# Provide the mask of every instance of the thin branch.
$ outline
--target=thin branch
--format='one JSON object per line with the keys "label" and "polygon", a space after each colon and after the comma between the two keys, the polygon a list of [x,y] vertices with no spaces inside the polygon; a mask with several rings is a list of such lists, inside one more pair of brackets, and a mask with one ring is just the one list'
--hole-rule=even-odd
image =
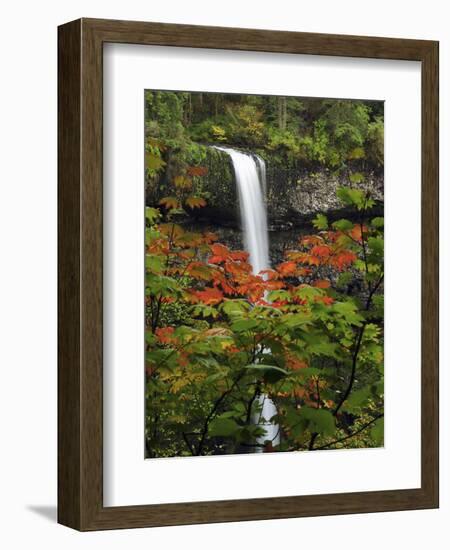
{"label": "thin branch", "polygon": [[356,369],[358,356],[361,345],[366,323],[364,323],[360,329],[356,341],[354,351],[352,357],[352,366],[351,373],[349,381],[347,388],[344,393],[336,407],[332,415],[336,417],[340,409],[351,393],[356,375]]}
{"label": "thin branch", "polygon": [[233,383],[230,388],[223,393],[216,401],[213,406],[206,418],[201,433],[201,435],[197,450],[197,456],[201,455],[208,430],[209,424],[211,420],[212,420],[221,404],[230,393],[232,392],[244,375],[244,371]]}
{"label": "thin branch", "polygon": [[246,424],[250,424],[252,408],[254,402],[260,393],[260,383],[258,380],[255,385],[255,387],[254,392],[249,401],[247,406],[246,423]]}
{"label": "thin branch", "polygon": [[195,455],[195,450],[191,443],[190,442],[187,437],[187,434],[184,432],[182,432],[182,435],[185,442],[188,448],[192,455]]}

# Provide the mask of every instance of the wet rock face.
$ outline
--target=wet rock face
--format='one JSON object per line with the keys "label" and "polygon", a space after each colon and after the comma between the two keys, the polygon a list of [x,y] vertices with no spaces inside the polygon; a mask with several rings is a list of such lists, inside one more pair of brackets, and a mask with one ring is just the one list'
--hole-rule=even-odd
{"label": "wet rock face", "polygon": [[[277,170],[267,169],[267,199],[269,223],[272,227],[286,228],[301,224],[310,220],[318,213],[345,214],[342,204],[337,197],[336,192],[339,187],[351,185],[347,174],[337,175],[327,170],[311,173],[302,173],[297,171]],[[382,203],[383,199],[384,180],[382,175],[377,175],[373,173],[364,173],[364,183],[357,184],[359,188],[366,188],[378,203]]]}
{"label": "wet rock face", "polygon": [[[347,214],[337,197],[336,192],[339,187],[351,185],[347,174],[336,175],[326,169],[313,173],[290,170],[274,169],[267,167],[267,192],[266,196],[269,230],[288,230],[292,228],[307,225],[319,213],[324,213],[329,215],[331,219],[341,217]],[[239,226],[239,207],[235,186],[233,169],[222,170],[225,177],[218,176],[216,171],[211,166],[205,185],[205,190],[209,193],[208,207],[198,213],[204,221],[209,220],[221,225],[235,227]],[[383,176],[372,173],[364,173],[364,182],[358,184],[358,188],[366,188],[378,204],[374,211],[378,215],[382,215],[384,180]],[[223,163],[227,163],[227,159],[223,159]]]}

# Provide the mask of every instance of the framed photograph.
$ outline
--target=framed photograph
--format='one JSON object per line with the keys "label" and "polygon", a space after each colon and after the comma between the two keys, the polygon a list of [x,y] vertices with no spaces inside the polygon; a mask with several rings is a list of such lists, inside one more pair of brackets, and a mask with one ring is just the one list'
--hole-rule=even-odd
{"label": "framed photograph", "polygon": [[58,94],[59,100],[59,247],[58,520],[79,531],[433,508],[438,507],[438,42],[428,41],[87,19],[59,26]]}

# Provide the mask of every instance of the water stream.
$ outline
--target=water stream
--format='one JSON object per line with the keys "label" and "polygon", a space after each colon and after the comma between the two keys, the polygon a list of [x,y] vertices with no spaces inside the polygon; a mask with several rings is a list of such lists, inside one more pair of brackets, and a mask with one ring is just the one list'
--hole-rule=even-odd
{"label": "water stream", "polygon": [[[266,168],[264,160],[258,156],[235,150],[227,147],[215,146],[215,148],[221,150],[229,155],[233,164],[238,192],[241,221],[243,230],[244,242],[254,274],[270,268],[267,214],[265,201],[266,183]],[[258,443],[262,444],[269,439],[275,447],[280,442],[279,426],[269,421],[277,412],[275,405],[271,399],[265,394],[258,396],[259,403],[262,408],[261,412],[253,416],[253,422],[264,428],[266,433],[258,439]],[[257,451],[263,451],[258,446]]]}

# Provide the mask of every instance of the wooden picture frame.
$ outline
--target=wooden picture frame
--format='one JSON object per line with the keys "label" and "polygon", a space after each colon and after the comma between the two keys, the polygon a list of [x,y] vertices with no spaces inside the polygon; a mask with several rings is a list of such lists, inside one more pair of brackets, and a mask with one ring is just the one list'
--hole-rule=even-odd
{"label": "wooden picture frame", "polygon": [[[58,194],[59,319],[58,331],[58,522],[81,531],[312,516],[433,508],[438,507],[438,43],[433,41],[349,36],[91,19],[82,19],[60,26],[58,34]],[[102,254],[102,47],[106,42],[300,54],[420,61],[422,69],[422,253],[421,464],[421,488],[413,489],[221,501],[110,507],[103,507],[102,386],[102,279],[103,273]]]}

